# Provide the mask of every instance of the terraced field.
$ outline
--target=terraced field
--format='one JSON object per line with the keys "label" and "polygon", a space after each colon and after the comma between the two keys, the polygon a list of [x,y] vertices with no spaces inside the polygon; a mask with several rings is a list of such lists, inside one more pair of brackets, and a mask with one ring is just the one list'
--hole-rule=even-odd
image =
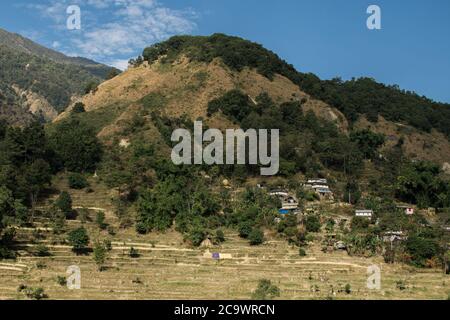
{"label": "terraced field", "polygon": [[[78,256],[72,253],[70,247],[63,245],[56,245],[46,242],[52,253],[52,257],[40,258],[32,256],[27,252],[36,244],[24,246],[17,261],[3,261],[0,265],[0,299],[24,299],[23,295],[16,290],[21,284],[33,287],[42,287],[51,299],[249,299],[259,280],[265,278],[272,280],[281,290],[281,299],[323,299],[331,297],[338,299],[445,299],[450,288],[450,278],[438,270],[418,270],[404,266],[383,264],[379,259],[369,259],[349,257],[343,252],[328,254],[322,253],[318,248],[312,247],[305,258],[299,257],[298,251],[282,241],[271,241],[260,247],[250,247],[235,234],[227,232],[227,242],[220,248],[196,250],[183,246],[181,237],[177,233],[153,234],[143,237],[124,232],[114,237],[113,249],[108,258],[106,271],[99,272],[91,256]],[[82,290],[70,290],[56,282],[57,276],[65,276],[67,267],[77,265],[81,268]],[[382,269],[382,288],[379,292],[366,289],[367,267],[372,264],[378,264]],[[231,255],[231,259],[217,261],[212,259],[212,251]],[[140,252],[140,258],[129,258],[128,251],[132,246]],[[403,281],[407,288],[403,290],[397,289],[397,281]],[[352,293],[347,295],[343,289],[347,283],[351,285]]]}
{"label": "terraced field", "polygon": [[[110,204],[110,191],[94,184],[96,198],[84,193],[71,191],[75,207],[88,207],[92,221],[99,209],[106,212],[106,222],[115,227],[117,233],[113,236],[100,229],[92,222],[85,224],[93,244],[96,240],[110,239],[113,247],[108,257],[105,271],[99,272],[91,254],[77,256],[65,242],[65,236],[55,236],[45,219],[40,219],[36,226],[40,231],[41,236],[37,238],[35,229],[20,229],[17,233],[19,255],[16,261],[0,261],[0,299],[25,299],[24,295],[18,291],[18,286],[42,287],[50,299],[250,299],[261,278],[269,279],[281,289],[281,299],[446,299],[450,290],[450,277],[439,270],[421,270],[402,265],[386,265],[380,257],[372,258],[351,257],[345,252],[323,253],[318,245],[308,247],[306,257],[300,257],[297,248],[291,246],[285,241],[268,236],[269,241],[261,246],[253,247],[231,230],[225,232],[226,242],[220,247],[197,249],[190,248],[184,243],[181,235],[175,232],[160,234],[155,233],[143,236],[137,235],[133,229],[119,229]],[[58,284],[57,276],[66,276],[67,267],[77,265],[81,270],[81,290],[72,290]],[[367,267],[374,264],[382,269],[381,290],[368,290],[367,285]],[[39,243],[45,244],[51,251],[51,257],[37,257],[32,254]],[[80,221],[68,221],[68,230],[81,226]],[[141,254],[138,258],[130,258],[129,253],[131,246]],[[227,258],[219,261],[211,258],[216,251]],[[346,284],[351,284],[351,294],[344,293]],[[399,289],[398,282],[403,283],[405,288]]]}

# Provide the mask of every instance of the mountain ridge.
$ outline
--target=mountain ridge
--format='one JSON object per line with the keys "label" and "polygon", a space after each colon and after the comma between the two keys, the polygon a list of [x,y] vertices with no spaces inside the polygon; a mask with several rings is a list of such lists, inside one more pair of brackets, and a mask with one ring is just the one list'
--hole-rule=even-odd
{"label": "mountain ridge", "polygon": [[47,58],[58,63],[64,63],[76,65],[83,67],[87,71],[98,77],[106,78],[111,69],[119,70],[114,68],[83,57],[69,57],[62,53],[52,49],[50,49],[27,38],[17,33],[12,33],[0,28],[0,43],[7,46],[12,49],[20,51],[29,54],[35,55],[41,58]]}
{"label": "mountain ridge", "polygon": [[0,28],[0,66],[2,71],[0,75],[0,118],[12,124],[22,125],[28,122],[35,120],[46,122],[53,120],[59,112],[63,111],[75,96],[83,95],[87,84],[100,83],[112,73],[117,74],[119,70],[98,63],[85,58],[72,58],[53,50],[44,47],[20,35],[11,33]]}

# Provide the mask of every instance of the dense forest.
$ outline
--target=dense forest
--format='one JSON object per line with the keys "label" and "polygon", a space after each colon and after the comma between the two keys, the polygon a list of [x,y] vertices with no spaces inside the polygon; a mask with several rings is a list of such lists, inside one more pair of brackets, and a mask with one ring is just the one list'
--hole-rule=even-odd
{"label": "dense forest", "polygon": [[276,74],[285,76],[307,93],[320,100],[324,101],[340,110],[351,123],[357,120],[359,116],[364,115],[372,122],[376,122],[379,114],[389,121],[404,122],[421,130],[428,131],[434,128],[450,137],[450,104],[438,103],[409,91],[402,90],[397,86],[387,86],[369,78],[353,79],[345,82],[340,79],[322,80],[313,74],[299,72],[291,65],[281,59],[274,53],[255,43],[237,37],[233,37],[221,34],[215,34],[208,37],[194,36],[175,36],[164,42],[152,46],[145,49],[142,57],[138,58],[138,62],[142,59],[151,63],[163,56],[164,61],[173,61],[182,53],[194,61],[209,62],[216,58],[220,58],[229,68],[239,71],[246,67],[253,68],[270,79]]}

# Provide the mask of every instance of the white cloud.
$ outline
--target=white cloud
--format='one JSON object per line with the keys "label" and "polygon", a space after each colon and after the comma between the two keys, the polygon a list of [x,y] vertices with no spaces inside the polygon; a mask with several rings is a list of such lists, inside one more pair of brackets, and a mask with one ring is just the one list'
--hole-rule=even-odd
{"label": "white cloud", "polygon": [[123,71],[127,69],[128,67],[128,65],[129,59],[116,59],[118,60],[113,60],[107,63],[107,64]]}
{"label": "white cloud", "polygon": [[58,30],[65,27],[67,5],[76,4],[80,6],[82,15],[82,30],[78,32],[67,32],[68,38],[62,45],[65,51],[69,51],[77,55],[86,57],[101,61],[111,61],[120,57],[135,55],[147,46],[176,34],[187,34],[195,30],[196,26],[195,20],[197,16],[193,10],[175,10],[167,7],[155,0],[47,0],[48,4],[30,5],[28,7],[41,12],[42,16],[53,20]]}

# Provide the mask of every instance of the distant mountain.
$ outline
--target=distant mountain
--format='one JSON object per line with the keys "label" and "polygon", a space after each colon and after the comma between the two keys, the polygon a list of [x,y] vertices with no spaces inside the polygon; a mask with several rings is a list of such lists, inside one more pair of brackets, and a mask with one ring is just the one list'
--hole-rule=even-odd
{"label": "distant mountain", "polygon": [[112,71],[120,72],[116,69],[81,57],[72,58],[53,50],[44,47],[32,41],[17,34],[10,33],[0,28],[0,118],[12,124],[22,124],[34,119],[38,119],[42,121],[51,121],[70,104],[72,98],[83,94],[88,83],[99,83],[106,79]]}
{"label": "distant mountain", "polygon": [[72,64],[81,67],[95,76],[102,78],[106,78],[111,69],[111,67],[101,64],[89,59],[81,57],[69,57],[61,53],[38,44],[18,34],[8,32],[0,28],[0,44],[8,47],[13,50],[22,52],[28,54],[34,55],[41,58],[46,58],[58,63]]}

